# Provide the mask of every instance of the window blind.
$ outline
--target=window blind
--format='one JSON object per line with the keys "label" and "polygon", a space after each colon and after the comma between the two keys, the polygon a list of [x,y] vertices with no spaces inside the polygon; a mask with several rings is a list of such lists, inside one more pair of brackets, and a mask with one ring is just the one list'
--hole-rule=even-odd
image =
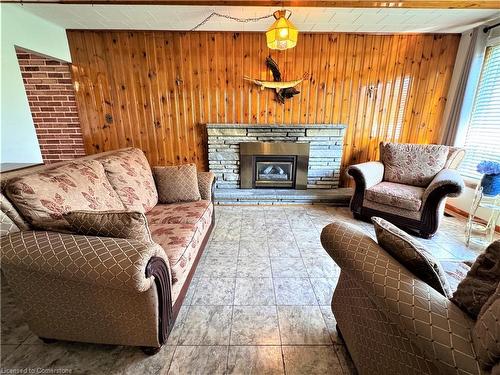
{"label": "window blind", "polygon": [[485,57],[473,105],[465,142],[466,155],[459,169],[463,176],[476,179],[482,176],[476,171],[476,167],[479,162],[486,160],[500,162],[500,44],[486,48]]}

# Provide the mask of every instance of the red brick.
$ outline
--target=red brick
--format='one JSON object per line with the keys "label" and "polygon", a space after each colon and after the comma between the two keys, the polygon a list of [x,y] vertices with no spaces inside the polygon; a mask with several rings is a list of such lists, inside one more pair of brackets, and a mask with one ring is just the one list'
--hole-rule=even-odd
{"label": "red brick", "polygon": [[71,78],[71,72],[69,64],[54,60],[16,49],[24,83],[44,162],[48,163],[71,159],[86,155],[78,115],[74,89]]}

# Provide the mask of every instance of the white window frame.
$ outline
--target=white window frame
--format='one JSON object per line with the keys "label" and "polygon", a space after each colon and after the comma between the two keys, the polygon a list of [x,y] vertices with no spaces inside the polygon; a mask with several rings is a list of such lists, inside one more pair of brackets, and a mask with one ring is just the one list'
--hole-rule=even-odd
{"label": "white window frame", "polygon": [[[460,122],[455,140],[454,145],[458,147],[464,147],[465,145],[467,134],[469,127],[477,91],[479,82],[483,68],[485,57],[487,47],[494,47],[500,45],[500,36],[495,36],[487,39],[486,43],[479,53],[476,56],[471,66],[471,70],[464,98],[464,102],[470,103],[470,105],[466,107],[462,107],[462,110]],[[467,185],[473,187],[479,182],[479,178],[472,178],[464,175],[464,179]]]}

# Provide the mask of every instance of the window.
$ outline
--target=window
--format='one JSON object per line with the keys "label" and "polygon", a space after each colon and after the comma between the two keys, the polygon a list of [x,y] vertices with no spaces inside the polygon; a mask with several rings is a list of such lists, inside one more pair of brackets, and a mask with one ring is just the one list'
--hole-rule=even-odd
{"label": "window", "polygon": [[468,127],[465,141],[466,155],[459,169],[463,176],[476,179],[482,176],[476,171],[476,167],[479,162],[485,160],[500,162],[500,44],[493,46],[487,47],[484,61],[471,113],[470,121]]}

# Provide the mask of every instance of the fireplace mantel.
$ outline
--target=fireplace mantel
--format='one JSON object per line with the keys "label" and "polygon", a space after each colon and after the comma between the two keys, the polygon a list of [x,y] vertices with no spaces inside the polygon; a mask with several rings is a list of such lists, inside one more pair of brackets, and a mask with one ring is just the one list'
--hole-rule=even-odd
{"label": "fireplace mantel", "polygon": [[338,187],[340,166],[342,158],[343,142],[346,126],[333,124],[260,125],[252,124],[207,124],[209,170],[214,172],[217,178],[216,185],[218,189],[240,187],[240,142],[292,142],[309,143],[310,149],[307,188],[320,188],[329,189]]}

